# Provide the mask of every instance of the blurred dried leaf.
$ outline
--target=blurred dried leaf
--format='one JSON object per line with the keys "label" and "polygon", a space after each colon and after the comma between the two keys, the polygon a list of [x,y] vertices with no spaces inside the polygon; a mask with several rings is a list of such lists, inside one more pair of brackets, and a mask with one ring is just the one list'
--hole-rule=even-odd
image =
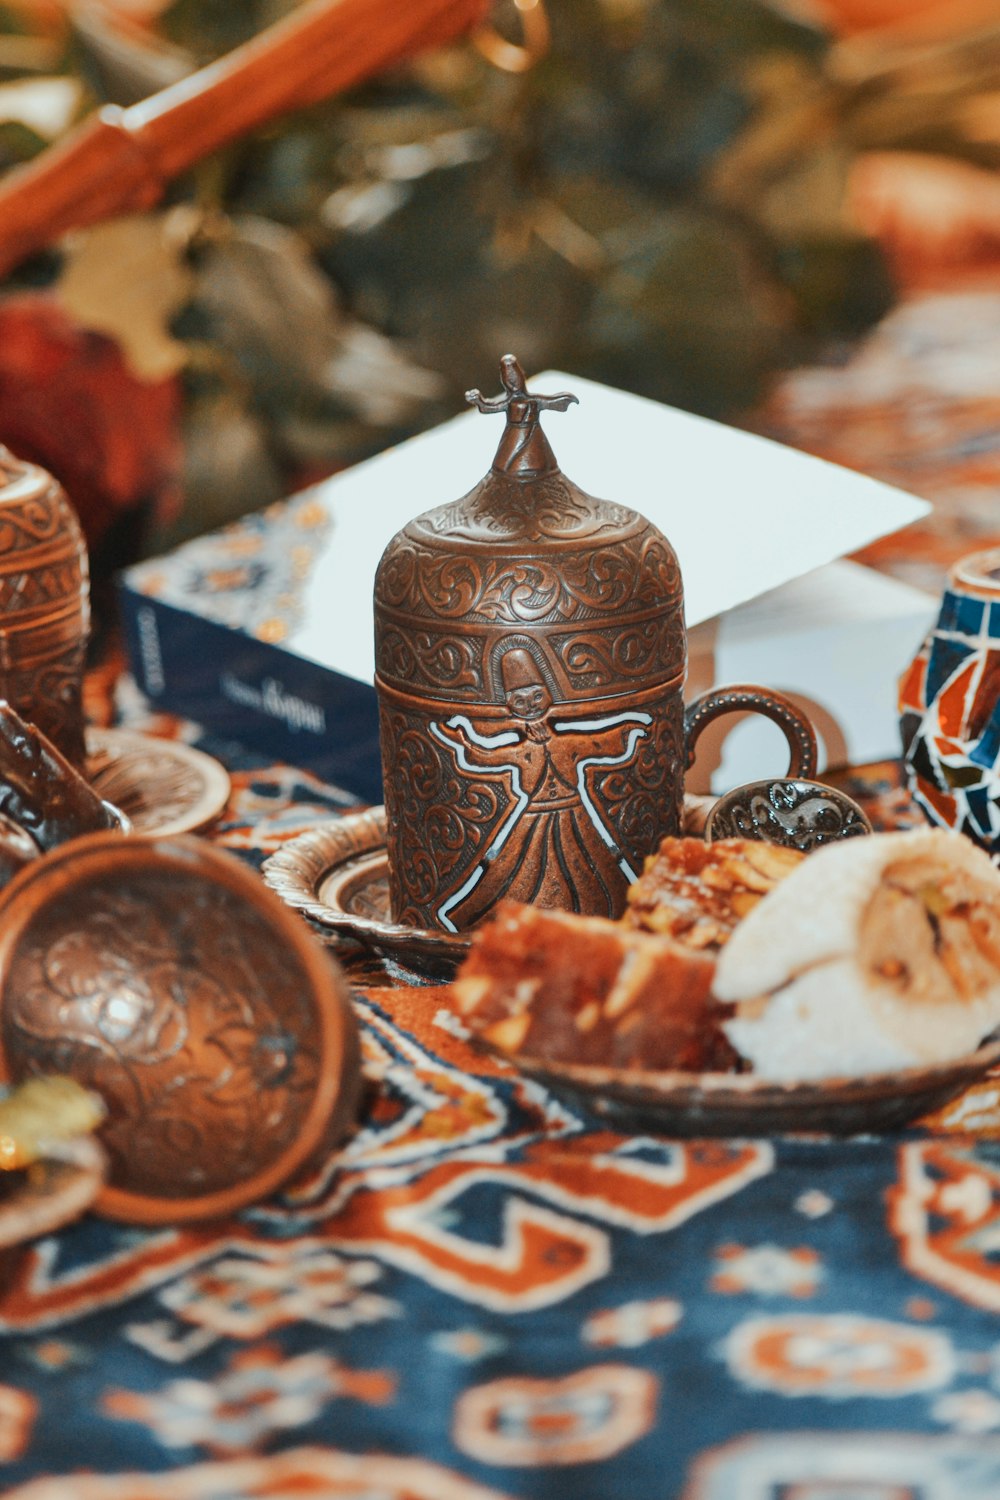
{"label": "blurred dried leaf", "polygon": [[799,59],[774,60],[748,69],[746,82],[756,102],[753,114],[744,131],[715,157],[707,178],[712,192],[720,201],[753,212],[760,191],[784,177],[791,164],[800,164],[817,149],[836,141],[840,135],[841,106],[835,93]]}
{"label": "blurred dried leaf", "polygon": [[0,84],[0,122],[21,124],[45,141],[52,141],[64,132],[72,122],[80,107],[83,91],[79,81],[66,77],[43,77]]}
{"label": "blurred dried leaf", "polygon": [[846,236],[852,231],[846,204],[846,187],[852,156],[843,143],[833,140],[796,161],[775,181],[761,189],[755,208],[755,218],[778,243],[788,243],[805,238]]}
{"label": "blurred dried leaf", "polygon": [[197,63],[190,53],[165,41],[136,24],[122,7],[91,3],[75,5],[72,11],[73,33],[85,65],[102,98],[126,106],[138,102],[178,81],[195,70]]}
{"label": "blurred dried leaf", "polygon": [[3,9],[5,18],[19,30],[25,30],[30,34],[50,38],[59,38],[65,29],[65,8],[63,0],[4,0]]}
{"label": "blurred dried leaf", "polygon": [[897,45],[925,45],[968,34],[996,19],[996,0],[892,0],[820,0],[823,20],[839,35],[850,37],[874,50],[885,50]]}
{"label": "blurred dried leaf", "polygon": [[78,18],[81,12],[93,13],[100,12],[119,22],[126,22],[138,27],[146,28],[153,24],[173,5],[173,0],[64,0],[73,16]]}
{"label": "blurred dried leaf", "polygon": [[155,532],[148,541],[153,552],[165,550],[204,531],[217,528],[253,510],[260,509],[282,497],[286,486],[267,441],[262,422],[233,394],[213,392],[189,401],[185,412],[183,485],[185,501],[181,514]]}
{"label": "blurred dried leaf", "polygon": [[17,453],[50,469],[64,484],[81,519],[92,553],[121,525],[122,517],[154,509],[162,515],[178,502],[180,386],[178,380],[140,381],[125,363],[118,340],[80,327],[50,293],[28,293],[0,298],[0,440]]}
{"label": "blurred dried leaf", "polygon": [[741,406],[751,400],[763,376],[778,366],[795,344],[797,314],[792,300],[754,253],[750,241],[731,226],[722,234],[720,223],[709,215],[689,210],[677,210],[659,215],[655,234],[610,272],[601,285],[587,333],[602,378],[657,398],[711,414]]}
{"label": "blurred dried leaf", "polygon": [[44,38],[5,34],[0,35],[0,71],[16,74],[49,74],[60,65],[61,51],[59,46]]}
{"label": "blurred dried leaf", "polygon": [[312,262],[306,242],[294,232],[265,219],[243,216],[233,220],[220,236],[207,241],[196,263],[195,303],[209,318],[211,340],[234,358],[255,389],[272,392],[322,386],[328,366],[337,349],[341,319],[333,286]]}
{"label": "blurred dried leaf", "polygon": [[137,377],[152,381],[168,378],[183,367],[187,348],[169,332],[170,320],[189,298],[193,282],[183,258],[183,246],[170,234],[164,214],[121,218],[95,227],[73,237],[68,246],[65,266],[56,291],[61,305],[80,326],[108,334],[118,342]]}
{"label": "blurred dried leaf", "polygon": [[440,399],[445,384],[438,374],[415,366],[391,340],[370,327],[355,323],[343,328],[337,352],[326,371],[326,386],[365,421],[376,426],[391,426],[404,422],[412,413],[415,405]]}
{"label": "blurred dried leaf", "polygon": [[310,406],[328,399],[375,426],[395,425],[412,417],[419,407],[441,394],[440,378],[414,365],[388,338],[342,315],[331,282],[313,262],[306,242],[294,232],[265,220],[243,217],[232,223],[231,232],[205,248],[198,273],[194,302],[209,320],[212,341],[232,358],[264,407],[287,408],[299,423]]}
{"label": "blurred dried leaf", "polygon": [[851,207],[857,223],[886,247],[900,276],[907,282],[921,279],[931,267],[975,262],[979,256],[995,257],[1000,241],[1000,181],[995,174],[953,159],[918,153],[882,152],[860,155],[854,163],[850,180]]}
{"label": "blurred dried leaf", "polygon": [[0,122],[0,170],[28,161],[45,148],[46,141],[34,131],[19,122]]}

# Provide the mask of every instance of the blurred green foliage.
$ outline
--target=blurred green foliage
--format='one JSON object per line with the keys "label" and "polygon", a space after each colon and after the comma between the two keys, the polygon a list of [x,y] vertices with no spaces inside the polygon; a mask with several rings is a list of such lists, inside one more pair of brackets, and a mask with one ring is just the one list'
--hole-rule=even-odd
{"label": "blurred green foliage", "polygon": [[[757,401],[773,372],[807,358],[823,340],[861,330],[887,306],[891,293],[879,253],[846,225],[841,201],[852,149],[825,66],[827,40],[758,0],[547,0],[553,34],[550,54],[523,76],[500,73],[469,42],[420,59],[348,95],[291,115],[209,161],[171,188],[168,206],[194,205],[184,252],[193,270],[192,295],[173,329],[186,343],[187,505],[178,531],[152,538],[157,546],[265,503],[301,480],[346,464],[458,410],[466,388],[494,388],[499,355],[514,351],[529,371],[554,366],[709,415],[734,415]],[[84,5],[57,63],[85,84],[83,104],[132,103],[253,36],[293,7],[292,0],[175,0],[153,35],[120,34]],[[16,124],[0,125],[0,164],[21,160],[42,145]],[[58,274],[58,259],[42,256],[15,277],[11,286]],[[499,0],[496,24],[516,33],[513,7]]]}

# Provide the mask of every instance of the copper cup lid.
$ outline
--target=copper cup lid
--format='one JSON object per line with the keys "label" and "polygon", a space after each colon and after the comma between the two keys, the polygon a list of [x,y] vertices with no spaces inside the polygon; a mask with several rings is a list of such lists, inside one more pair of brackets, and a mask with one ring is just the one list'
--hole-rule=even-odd
{"label": "copper cup lid", "polygon": [[104,1098],[109,1118],[99,1134],[109,1157],[109,1181],[96,1203],[97,1211],[137,1224],[170,1223],[226,1215],[272,1193],[345,1133],[354,1116],[361,1083],[359,1038],[345,978],[305,926],[235,857],[188,836],[122,839],[119,834],[96,833],[63,846],[24,869],[0,896],[0,1070],[16,1081],[36,1073],[67,1073]]}

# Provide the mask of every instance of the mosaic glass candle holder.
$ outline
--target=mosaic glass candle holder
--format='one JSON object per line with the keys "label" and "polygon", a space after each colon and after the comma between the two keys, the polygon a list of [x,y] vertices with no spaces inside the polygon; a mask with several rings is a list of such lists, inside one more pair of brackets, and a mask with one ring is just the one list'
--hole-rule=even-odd
{"label": "mosaic glass candle holder", "polygon": [[904,767],[911,796],[932,823],[962,831],[993,854],[1000,851],[1000,572],[1000,547],[968,555],[952,566],[936,622],[899,681],[899,705]]}

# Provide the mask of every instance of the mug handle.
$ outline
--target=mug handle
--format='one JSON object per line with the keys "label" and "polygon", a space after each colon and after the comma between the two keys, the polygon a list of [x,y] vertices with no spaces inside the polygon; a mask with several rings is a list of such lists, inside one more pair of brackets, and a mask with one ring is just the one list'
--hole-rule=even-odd
{"label": "mug handle", "polygon": [[697,739],[709,723],[726,714],[739,711],[760,713],[781,727],[789,747],[789,765],[785,777],[810,780],[815,777],[817,765],[817,742],[814,729],[808,717],[789,699],[780,693],[751,684],[739,684],[710,690],[697,698],[684,711],[684,732],[687,769],[693,764]]}

